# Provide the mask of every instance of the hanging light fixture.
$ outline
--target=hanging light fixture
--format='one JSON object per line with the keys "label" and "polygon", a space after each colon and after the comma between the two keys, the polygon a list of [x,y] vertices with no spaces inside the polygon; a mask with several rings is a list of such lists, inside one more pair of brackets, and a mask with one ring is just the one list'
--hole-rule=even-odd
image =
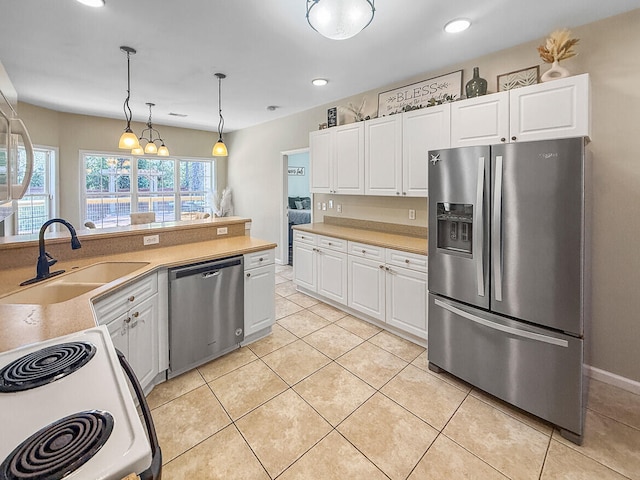
{"label": "hanging light fixture", "polygon": [[121,46],[119,49],[127,55],[127,96],[125,100],[123,110],[124,108],[125,119],[127,120],[127,124],[123,134],[121,136],[119,142],[119,148],[124,149],[128,149],[130,150],[139,147],[138,137],[133,132],[130,126],[132,118],[132,113],[129,105],[130,95],[130,56],[136,53],[136,50],[127,46]]}
{"label": "hanging light fixture", "polygon": [[[147,102],[146,104],[149,108],[149,118],[147,124],[147,128],[142,131],[139,141],[145,141],[147,142],[144,148],[143,152],[149,154],[156,154],[160,156],[169,156],[168,148],[165,145],[164,141],[160,136],[159,131],[152,126],[152,108],[156,104]],[[132,154],[138,154],[142,148],[139,150],[135,149],[135,153],[132,149]],[[149,137],[145,138],[145,132],[149,131]],[[157,147],[156,142],[161,142],[161,146]],[[154,140],[154,131],[157,136]]]}
{"label": "hanging light fixture", "polygon": [[309,25],[320,34],[330,39],[337,40],[347,39],[353,37],[369,25],[373,19],[375,10],[374,5],[374,0],[307,0],[307,11],[306,15]]}
{"label": "hanging light fixture", "polygon": [[219,114],[219,121],[218,128],[219,138],[217,142],[214,146],[212,150],[212,156],[220,156],[224,157],[228,156],[228,152],[223,140],[222,134],[224,126],[224,119],[222,115],[221,104],[221,80],[227,77],[222,73],[216,73],[215,75],[218,79],[219,93],[218,91]]}

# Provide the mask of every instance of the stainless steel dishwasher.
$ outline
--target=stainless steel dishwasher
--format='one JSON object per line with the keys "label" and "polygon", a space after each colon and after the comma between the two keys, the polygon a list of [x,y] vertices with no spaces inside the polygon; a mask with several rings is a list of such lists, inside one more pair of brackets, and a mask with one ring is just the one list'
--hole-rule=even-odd
{"label": "stainless steel dishwasher", "polygon": [[244,283],[243,276],[244,268],[242,255],[209,262],[189,265],[169,270],[169,326],[170,364],[168,378],[176,376],[236,348],[244,338]]}

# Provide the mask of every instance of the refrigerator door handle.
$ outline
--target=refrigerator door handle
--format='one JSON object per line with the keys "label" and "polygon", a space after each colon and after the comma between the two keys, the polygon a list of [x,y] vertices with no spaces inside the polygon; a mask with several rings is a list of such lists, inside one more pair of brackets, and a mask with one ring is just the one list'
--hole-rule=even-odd
{"label": "refrigerator door handle", "polygon": [[447,310],[454,314],[462,317],[476,323],[492,329],[501,331],[515,336],[529,339],[546,343],[563,347],[568,347],[568,341],[528,331],[515,328],[490,321],[474,315],[465,311],[448,304],[440,300],[437,299],[433,302],[438,306]]}
{"label": "refrigerator door handle", "polygon": [[491,240],[495,291],[495,299],[502,302],[502,235],[502,198],[503,156],[496,156],[495,180],[493,202],[493,208],[492,231]]}
{"label": "refrigerator door handle", "polygon": [[476,212],[473,227],[473,244],[474,258],[476,266],[476,270],[477,292],[478,296],[485,297],[484,267],[484,230],[484,207],[483,202],[485,162],[485,157],[479,157],[478,162],[477,187],[476,194]]}

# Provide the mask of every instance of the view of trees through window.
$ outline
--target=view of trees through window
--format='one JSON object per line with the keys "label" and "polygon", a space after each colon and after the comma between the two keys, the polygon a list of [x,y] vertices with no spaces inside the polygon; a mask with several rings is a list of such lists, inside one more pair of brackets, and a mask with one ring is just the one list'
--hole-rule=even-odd
{"label": "view of trees through window", "polygon": [[[54,194],[53,187],[53,168],[55,161],[55,150],[43,148],[34,148],[34,161],[32,177],[27,192],[17,203],[18,207],[14,228],[16,234],[28,234],[37,233],[44,222],[52,217],[52,199]],[[26,164],[26,154],[22,146],[19,150],[19,181],[23,180]]]}
{"label": "view of trees through window", "polygon": [[131,212],[154,212],[156,222],[164,222],[192,218],[196,212],[210,212],[209,199],[214,187],[214,160],[171,159],[93,154],[88,153],[83,155],[85,171],[85,221],[91,221],[98,228],[129,225]]}

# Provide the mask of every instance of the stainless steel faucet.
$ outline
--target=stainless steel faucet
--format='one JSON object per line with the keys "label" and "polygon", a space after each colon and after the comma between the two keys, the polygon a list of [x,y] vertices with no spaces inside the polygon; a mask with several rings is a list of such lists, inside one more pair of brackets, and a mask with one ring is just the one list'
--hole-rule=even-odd
{"label": "stainless steel faucet", "polygon": [[33,278],[21,283],[20,286],[23,286],[35,283],[60,274],[65,272],[62,270],[50,272],[50,267],[57,263],[57,260],[52,257],[49,253],[45,251],[45,241],[44,237],[46,229],[53,223],[60,223],[68,229],[71,235],[71,248],[75,250],[81,248],[81,244],[74,228],[70,223],[63,219],[57,218],[46,221],[41,227],[39,233],[39,256],[37,262],[37,275]]}

